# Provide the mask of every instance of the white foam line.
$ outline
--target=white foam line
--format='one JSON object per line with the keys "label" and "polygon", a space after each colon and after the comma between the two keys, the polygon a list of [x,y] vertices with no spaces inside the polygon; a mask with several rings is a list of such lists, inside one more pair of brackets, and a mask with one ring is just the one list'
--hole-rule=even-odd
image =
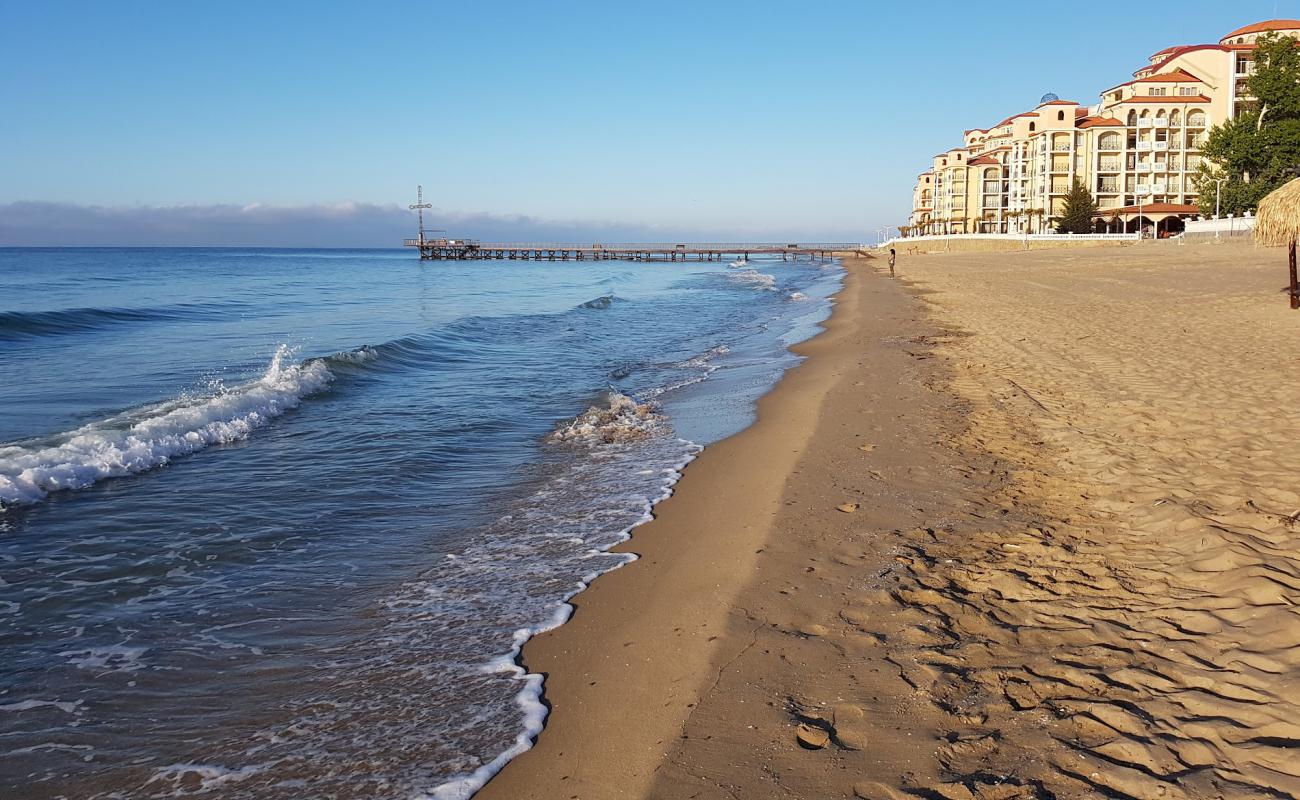
{"label": "white foam line", "polygon": [[303,398],[323,389],[334,378],[322,360],[313,359],[301,364],[284,364],[291,351],[281,344],[266,371],[259,379],[198,401],[176,400],[128,415],[93,423],[60,435],[44,446],[0,445],[0,511],[11,506],[36,503],[54,491],[85,488],[107,478],[120,477],[147,471],[209,446],[241,440],[300,403]]}
{"label": "white foam line", "polygon": [[[544,676],[528,672],[522,663],[521,655],[523,647],[532,637],[560,627],[571,618],[575,608],[570,601],[587,588],[596,578],[637,560],[639,555],[627,552],[620,562],[608,568],[590,573],[577,582],[576,586],[557,603],[550,620],[542,625],[514,631],[511,651],[485,664],[485,671],[509,673],[514,680],[522,681],[525,685],[516,695],[516,703],[524,715],[523,730],[516,736],[514,744],[491,761],[472,772],[455,777],[426,793],[417,794],[413,800],[468,800],[510,761],[530,749],[544,728],[548,710],[544,701]],[[703,446],[682,440],[690,449],[685,459],[666,471],[667,477],[659,496],[646,501],[642,516],[634,523],[621,531],[617,540],[593,552],[606,554],[615,546],[630,539],[635,528],[653,520],[653,507],[673,494],[673,488],[681,478],[683,469],[703,451]]]}

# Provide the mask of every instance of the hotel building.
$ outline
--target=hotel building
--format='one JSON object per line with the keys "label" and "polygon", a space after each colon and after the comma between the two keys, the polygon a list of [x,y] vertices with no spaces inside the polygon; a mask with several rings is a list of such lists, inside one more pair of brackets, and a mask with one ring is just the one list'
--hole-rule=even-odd
{"label": "hotel building", "polygon": [[1184,220],[1199,215],[1195,175],[1209,128],[1252,107],[1244,79],[1253,72],[1255,41],[1269,32],[1300,38],[1300,20],[1274,20],[1241,27],[1214,44],[1173,46],[1152,55],[1130,80],[1103,91],[1099,104],[1085,106],[1048,95],[1034,109],[1011,116],[988,128],[965,130],[961,145],[935,156],[929,168],[918,177],[913,194],[910,235],[987,232],[1013,233],[1050,231],[1050,219],[1061,212],[1065,196],[1077,178],[1092,192],[1100,207],[1098,228],[1107,231],[1135,231],[1141,225],[1165,231],[1181,231]]}

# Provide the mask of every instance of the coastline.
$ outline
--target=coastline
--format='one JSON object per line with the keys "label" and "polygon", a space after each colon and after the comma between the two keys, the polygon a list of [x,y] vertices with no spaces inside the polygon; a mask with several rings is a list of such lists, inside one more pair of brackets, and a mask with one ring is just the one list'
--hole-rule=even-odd
{"label": "coastline", "polygon": [[530,670],[544,672],[552,716],[533,749],[512,761],[478,798],[852,798],[890,800],[919,796],[961,800],[1081,800],[1099,795],[1167,799],[1300,797],[1294,676],[1300,668],[1300,542],[1296,533],[1300,460],[1285,432],[1300,422],[1300,390],[1276,364],[1300,357],[1292,313],[1276,290],[1283,272],[1278,252],[1238,242],[1006,254],[958,254],[904,259],[896,282],[881,277],[870,261],[845,259],[846,279],[825,332],[795,349],[807,358],[760,400],[756,424],[705,451],[648,523],[624,547],[643,558],[594,582],[568,624],[529,643],[522,654]]}
{"label": "coastline", "polygon": [[[871,259],[844,258],[845,280],[823,332],[793,349],[807,360],[789,371],[758,403],[756,422],[747,429],[706,449],[690,466],[671,497],[655,506],[654,520],[637,528],[629,541],[614,550],[639,553],[640,559],[599,578],[572,601],[577,608],[566,625],[532,638],[522,650],[527,671],[545,674],[545,700],[552,709],[535,747],[512,761],[477,794],[477,798],[621,797],[670,796],[662,785],[671,753],[719,678],[719,669],[753,647],[760,622],[743,609],[742,594],[768,590],[760,562],[805,570],[807,555],[792,554],[774,535],[795,525],[830,524],[849,536],[872,520],[883,522],[874,492],[889,491],[872,472],[905,470],[899,455],[875,456],[861,447],[918,434],[898,420],[919,398],[922,376],[904,344],[926,327],[919,304],[897,283],[870,276]],[[850,458],[854,485],[842,485],[811,502],[793,496],[809,490],[790,483],[810,461],[841,472]],[[828,421],[821,412],[831,394],[859,397],[851,413],[866,415],[864,428],[849,431],[841,414]],[[776,635],[798,639],[817,638],[816,622],[790,620]],[[911,372],[902,392],[868,385],[876,375],[895,376]],[[855,502],[864,508],[853,515],[836,510],[836,505]],[[917,760],[908,747],[899,760]],[[832,437],[842,446],[827,448]],[[794,743],[787,730],[781,741]]]}

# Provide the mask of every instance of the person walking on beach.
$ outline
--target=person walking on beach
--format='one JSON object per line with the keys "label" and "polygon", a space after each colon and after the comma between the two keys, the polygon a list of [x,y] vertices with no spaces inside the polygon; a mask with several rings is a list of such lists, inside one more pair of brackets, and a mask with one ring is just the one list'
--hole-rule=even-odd
{"label": "person walking on beach", "polygon": [[891,278],[895,277],[896,251],[894,248],[890,248],[889,255],[889,266]]}

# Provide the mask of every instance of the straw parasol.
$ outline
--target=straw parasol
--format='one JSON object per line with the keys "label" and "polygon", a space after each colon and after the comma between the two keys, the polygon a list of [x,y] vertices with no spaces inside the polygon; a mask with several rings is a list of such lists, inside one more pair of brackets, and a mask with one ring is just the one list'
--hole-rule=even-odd
{"label": "straw parasol", "polygon": [[1288,252],[1290,281],[1288,291],[1291,309],[1300,308],[1300,287],[1297,283],[1296,243],[1300,233],[1300,177],[1287,183],[1264,198],[1259,204],[1254,233],[1256,242],[1268,246],[1288,246]]}

